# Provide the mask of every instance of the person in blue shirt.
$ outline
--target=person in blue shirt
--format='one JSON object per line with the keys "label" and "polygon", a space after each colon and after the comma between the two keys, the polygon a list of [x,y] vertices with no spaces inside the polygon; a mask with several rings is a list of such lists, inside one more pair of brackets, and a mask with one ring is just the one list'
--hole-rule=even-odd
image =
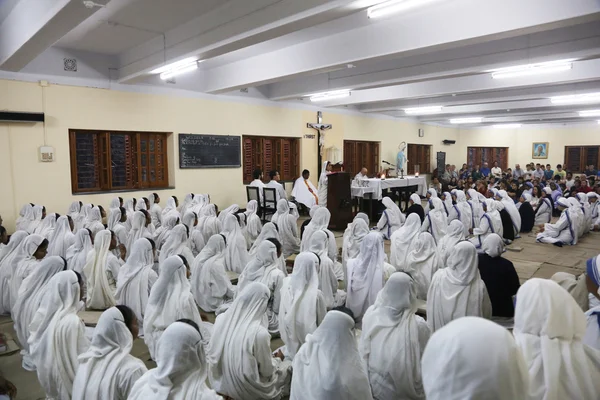
{"label": "person in blue shirt", "polygon": [[550,164],[547,164],[544,172],[544,176],[546,180],[552,180],[554,176],[554,172],[552,169]]}
{"label": "person in blue shirt", "polygon": [[484,164],[480,171],[483,176],[487,177],[489,176],[491,171],[489,167],[487,162],[484,162]]}

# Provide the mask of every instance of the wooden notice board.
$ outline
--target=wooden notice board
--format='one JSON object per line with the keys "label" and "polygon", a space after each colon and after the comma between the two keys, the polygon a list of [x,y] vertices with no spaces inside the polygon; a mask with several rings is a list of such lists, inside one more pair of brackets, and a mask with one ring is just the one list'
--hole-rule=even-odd
{"label": "wooden notice board", "polygon": [[209,135],[191,134],[179,134],[179,166],[183,169],[206,168],[234,168],[241,167],[241,140],[240,136]]}

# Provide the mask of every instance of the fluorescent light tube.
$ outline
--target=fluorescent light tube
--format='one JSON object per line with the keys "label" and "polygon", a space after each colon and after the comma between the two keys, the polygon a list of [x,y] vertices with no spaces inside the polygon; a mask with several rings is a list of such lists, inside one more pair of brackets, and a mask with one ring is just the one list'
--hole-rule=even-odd
{"label": "fluorescent light tube", "polygon": [[559,96],[551,97],[550,99],[553,104],[565,105],[572,104],[598,103],[600,103],[600,93],[596,92],[598,93],[594,93],[571,95]]}
{"label": "fluorescent light tube", "polygon": [[510,123],[508,124],[500,124],[492,125],[493,128],[504,129],[514,129],[522,127],[520,123]]}
{"label": "fluorescent light tube", "polygon": [[579,114],[580,117],[595,117],[600,116],[600,109],[596,110],[590,110],[580,111]]}
{"label": "fluorescent light tube", "polygon": [[181,67],[188,65],[196,61],[198,61],[196,57],[189,57],[178,61],[158,68],[151,71],[150,70],[150,74],[159,74],[168,71],[180,68]]}
{"label": "fluorescent light tube", "polygon": [[548,62],[524,65],[504,68],[502,68],[490,71],[493,79],[498,79],[511,78],[544,74],[555,73],[572,69],[572,60],[561,60],[557,61]]}
{"label": "fluorescent light tube", "polygon": [[181,75],[181,74],[193,71],[197,69],[198,69],[198,64],[195,60],[193,63],[179,67],[180,68],[170,70],[162,73],[160,75],[160,79],[165,80],[169,79],[175,76]]}
{"label": "fluorescent light tube", "polygon": [[350,96],[350,91],[349,89],[347,90],[341,90],[329,92],[320,93],[316,94],[310,96],[310,100],[313,102],[325,101],[329,100],[345,98]]}
{"label": "fluorescent light tube", "polygon": [[466,118],[460,118],[450,119],[450,123],[453,124],[463,124],[480,123],[483,121],[483,117],[468,117]]}
{"label": "fluorescent light tube", "polygon": [[430,3],[437,0],[392,0],[377,5],[372,7],[368,8],[367,13],[368,18],[375,18],[380,17],[391,14],[400,12]]}
{"label": "fluorescent light tube", "polygon": [[443,107],[441,106],[423,106],[425,107],[420,107],[408,108],[404,109],[404,112],[408,115],[430,114],[434,114],[441,111]]}

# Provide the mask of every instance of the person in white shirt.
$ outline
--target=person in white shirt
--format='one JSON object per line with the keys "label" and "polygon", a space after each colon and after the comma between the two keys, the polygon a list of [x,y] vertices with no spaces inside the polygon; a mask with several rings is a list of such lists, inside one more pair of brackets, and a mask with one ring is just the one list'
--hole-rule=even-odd
{"label": "person in white shirt", "polygon": [[278,171],[274,170],[269,173],[270,179],[269,183],[264,187],[269,188],[274,188],[276,191],[276,201],[279,201],[281,199],[287,199],[287,195],[284,188],[282,184],[279,183],[280,177],[280,175]]}
{"label": "person in white shirt", "polygon": [[310,175],[309,171],[305,169],[302,173],[302,176],[297,179],[294,184],[292,191],[292,196],[296,201],[310,209],[311,208],[319,203],[318,200],[318,190],[312,183],[309,179]]}
{"label": "person in white shirt", "polygon": [[259,194],[260,200],[261,205],[262,205],[263,199],[263,189],[265,185],[262,181],[263,174],[261,169],[255,169],[253,173],[253,180],[248,186],[254,187],[258,187]]}
{"label": "person in white shirt", "polygon": [[533,177],[536,179],[538,179],[542,180],[544,177],[544,170],[539,164],[536,169],[533,173]]}
{"label": "person in white shirt", "polygon": [[368,172],[367,168],[363,167],[359,173],[353,178],[356,179],[364,179],[368,178],[367,174]]}
{"label": "person in white shirt", "polygon": [[494,162],[494,165],[492,169],[491,170],[492,175],[497,178],[500,179],[502,178],[502,169],[498,166],[498,162]]}
{"label": "person in white shirt", "polygon": [[513,177],[513,179],[518,179],[518,178],[523,176],[524,175],[524,171],[521,169],[520,164],[516,164],[515,168],[512,173]]}

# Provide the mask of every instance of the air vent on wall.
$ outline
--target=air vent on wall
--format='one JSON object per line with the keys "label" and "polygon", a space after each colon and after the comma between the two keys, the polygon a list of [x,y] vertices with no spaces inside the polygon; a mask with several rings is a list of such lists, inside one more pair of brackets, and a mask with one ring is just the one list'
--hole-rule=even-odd
{"label": "air vent on wall", "polygon": [[77,72],[77,60],[74,58],[64,58],[63,61],[64,67],[64,71],[75,72]]}
{"label": "air vent on wall", "polygon": [[44,122],[45,118],[44,113],[20,112],[0,111],[0,123],[4,122],[21,123]]}

